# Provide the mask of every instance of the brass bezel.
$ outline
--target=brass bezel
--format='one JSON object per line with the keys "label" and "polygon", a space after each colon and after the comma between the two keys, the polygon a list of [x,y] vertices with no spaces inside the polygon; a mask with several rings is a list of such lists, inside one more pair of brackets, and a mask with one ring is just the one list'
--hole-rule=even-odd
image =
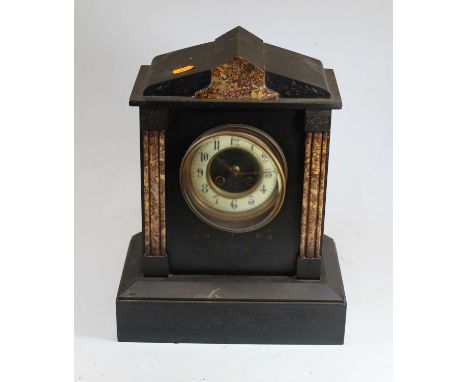
{"label": "brass bezel", "polygon": [[[180,170],[180,184],[183,196],[191,209],[202,221],[218,229],[229,232],[238,233],[254,231],[271,221],[279,211],[285,199],[287,175],[287,165],[285,157],[280,147],[269,135],[258,129],[251,126],[238,124],[228,124],[219,126],[206,132],[200,136],[191,144],[183,158]],[[194,189],[190,176],[190,168],[193,157],[199,146],[207,140],[220,135],[227,135],[236,136],[248,140],[262,148],[274,162],[278,172],[276,186],[274,191],[266,202],[255,208],[247,211],[233,213],[214,209],[203,200]],[[208,170],[205,174],[209,182]],[[259,165],[263,166],[260,160]],[[249,193],[254,192],[250,189]]]}

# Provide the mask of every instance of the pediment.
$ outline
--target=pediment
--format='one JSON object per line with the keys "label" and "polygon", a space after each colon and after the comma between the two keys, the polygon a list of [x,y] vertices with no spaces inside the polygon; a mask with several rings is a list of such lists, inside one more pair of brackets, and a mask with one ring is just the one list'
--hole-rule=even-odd
{"label": "pediment", "polygon": [[144,91],[144,96],[177,96],[210,99],[241,99],[272,100],[280,98],[330,98],[330,93],[321,62],[313,58],[265,43],[259,38],[241,27],[237,27],[219,37],[215,41],[168,53],[155,57],[152,62]]}

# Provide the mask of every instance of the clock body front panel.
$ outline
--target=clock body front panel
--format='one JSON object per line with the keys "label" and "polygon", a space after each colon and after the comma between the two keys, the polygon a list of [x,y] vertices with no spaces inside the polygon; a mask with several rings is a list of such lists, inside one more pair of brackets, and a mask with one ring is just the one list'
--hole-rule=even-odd
{"label": "clock body front panel", "polygon": [[[166,227],[168,260],[171,273],[200,274],[262,274],[293,275],[296,270],[296,259],[299,254],[304,153],[303,113],[293,110],[211,109],[178,109],[167,110],[166,151]],[[195,211],[187,197],[187,191],[181,185],[181,169],[184,165],[183,157],[191,153],[194,159],[187,162],[188,174],[194,174],[193,184],[198,187],[196,170],[210,171],[207,166],[199,166],[196,156],[202,155],[200,147],[192,147],[203,134],[209,134],[214,129],[221,129],[220,142],[230,145],[232,136],[222,130],[234,125],[250,127],[266,134],[279,146],[285,160],[284,194],[278,209],[266,224],[259,224],[259,228],[252,224],[246,226],[246,232],[231,231],[222,225],[218,226]],[[240,215],[250,213],[251,207],[248,203],[251,196],[267,209],[268,199],[275,200],[273,191],[277,185],[272,177],[258,178],[257,162],[248,154],[232,150],[223,152],[210,167],[214,181],[200,184],[201,189],[213,197],[225,188],[227,193],[220,206],[213,206],[228,214],[233,207],[242,208]],[[238,158],[246,167],[245,177],[229,177],[231,168],[225,164],[232,158]],[[247,151],[250,143],[248,135],[237,142],[239,150]],[[261,170],[276,170],[281,164],[270,165]],[[255,146],[259,156],[261,167],[262,153],[261,147]],[[241,195],[246,190],[242,198],[232,197],[230,190]],[[267,191],[263,193],[260,188],[265,184]],[[211,139],[201,143],[212,144]],[[200,192],[201,199],[205,196],[205,192]]]}

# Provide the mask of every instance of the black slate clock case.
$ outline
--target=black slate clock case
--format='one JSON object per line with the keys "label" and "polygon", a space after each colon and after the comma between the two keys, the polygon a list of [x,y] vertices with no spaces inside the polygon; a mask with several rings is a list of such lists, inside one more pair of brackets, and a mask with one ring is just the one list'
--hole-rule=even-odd
{"label": "black slate clock case", "polygon": [[[317,276],[310,279],[298,278],[298,257],[300,244],[305,153],[304,132],[329,131],[331,110],[341,108],[341,100],[332,69],[323,69],[320,61],[267,44],[239,26],[212,42],[155,57],[151,66],[142,66],[130,98],[130,106],[139,106],[141,135],[150,130],[165,131],[165,232],[168,252],[151,260],[145,256],[143,234],[137,234],[131,240],[117,297],[117,327],[119,341],[166,342],[343,344],[346,312],[346,301],[335,246],[332,239],[324,236]],[[286,157],[288,172],[286,197],[280,212],[271,222],[256,231],[238,234],[216,230],[198,219],[185,202],[180,188],[179,173],[182,158],[192,142],[206,131],[224,124],[241,124],[255,127],[269,134],[280,146]],[[237,55],[265,70],[265,84],[280,95],[277,100],[197,99],[193,94],[209,85],[211,69]],[[186,63],[189,56],[194,69],[181,77],[173,78],[170,70]]]}

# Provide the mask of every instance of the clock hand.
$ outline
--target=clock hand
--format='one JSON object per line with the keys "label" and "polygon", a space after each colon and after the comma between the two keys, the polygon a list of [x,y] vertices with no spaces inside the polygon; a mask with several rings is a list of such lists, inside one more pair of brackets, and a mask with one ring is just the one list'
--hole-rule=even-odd
{"label": "clock hand", "polygon": [[259,171],[249,172],[242,172],[242,170],[239,174],[240,176],[249,175],[257,175],[261,173]]}
{"label": "clock hand", "polygon": [[233,169],[228,165],[226,161],[216,156],[215,158],[218,162],[219,163],[224,167],[230,171],[232,173],[234,173]]}

